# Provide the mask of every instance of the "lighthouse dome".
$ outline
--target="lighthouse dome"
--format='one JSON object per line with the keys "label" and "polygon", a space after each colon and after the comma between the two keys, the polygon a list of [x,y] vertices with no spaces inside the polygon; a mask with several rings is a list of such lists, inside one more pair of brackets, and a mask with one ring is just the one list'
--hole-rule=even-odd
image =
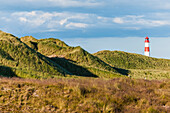
{"label": "lighthouse dome", "polygon": [[144,39],[149,39],[148,36]]}

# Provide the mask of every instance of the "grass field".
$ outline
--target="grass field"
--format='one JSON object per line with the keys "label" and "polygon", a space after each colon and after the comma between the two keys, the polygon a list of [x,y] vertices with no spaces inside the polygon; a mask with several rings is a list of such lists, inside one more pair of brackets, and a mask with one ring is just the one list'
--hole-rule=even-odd
{"label": "grass field", "polygon": [[166,113],[170,112],[170,82],[167,80],[162,81],[152,80],[153,81],[139,79],[139,80],[134,79],[122,78],[103,80],[105,79],[83,78],[79,78],[75,79],[69,78],[52,79],[46,80],[40,80],[12,78],[11,79],[7,78],[0,78],[0,111],[7,112],[41,112],[95,112],[93,113],[99,112],[103,112],[122,113],[126,112],[127,113],[136,113],[140,112],[145,113]]}
{"label": "grass field", "polygon": [[130,74],[129,74],[132,78],[141,79],[157,80],[160,80],[165,79],[163,80],[167,79],[170,79],[170,70],[163,70],[159,69],[161,70],[157,69],[143,69],[145,70],[137,69],[130,69]]}

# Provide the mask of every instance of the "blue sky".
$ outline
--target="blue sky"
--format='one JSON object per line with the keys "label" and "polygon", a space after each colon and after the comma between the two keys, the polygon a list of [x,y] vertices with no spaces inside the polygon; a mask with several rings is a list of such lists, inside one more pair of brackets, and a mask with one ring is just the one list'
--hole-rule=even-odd
{"label": "blue sky", "polygon": [[[119,50],[136,53],[143,54],[144,38],[147,36],[151,37],[151,54],[153,57],[164,58],[170,58],[170,54],[169,51],[170,47],[167,42],[170,42],[170,1],[166,0],[100,0],[0,0],[0,29],[4,31],[8,32],[20,37],[27,35],[31,35],[37,38],[46,38],[51,37],[58,38],[65,41],[71,45],[79,45],[83,47],[87,50],[92,53],[97,51],[106,49],[113,50]],[[163,51],[156,51],[160,49]]]}

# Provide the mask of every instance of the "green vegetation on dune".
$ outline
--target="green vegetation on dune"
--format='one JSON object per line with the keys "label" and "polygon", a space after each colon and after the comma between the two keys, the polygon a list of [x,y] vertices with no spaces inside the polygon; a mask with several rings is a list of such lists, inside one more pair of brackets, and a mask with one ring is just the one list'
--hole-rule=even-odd
{"label": "green vegetation on dune", "polygon": [[112,66],[119,68],[127,69],[130,70],[130,74],[132,78],[138,78],[155,79],[170,79],[170,70],[169,72],[170,66],[170,60],[166,59],[159,59],[145,56],[137,54],[124,52],[120,51],[112,51],[104,50],[106,51],[101,51],[94,54],[96,56]]}
{"label": "green vegetation on dune", "polygon": [[[28,37],[22,37],[21,40],[22,41],[27,44],[28,43],[32,42],[36,43],[36,47],[28,44],[29,46],[33,48],[37,48],[37,51],[44,55],[48,57],[51,57],[53,61],[59,64],[64,68],[71,72],[72,73],[77,75],[92,76],[106,77],[108,78],[117,77],[122,75],[126,75],[128,74],[128,70],[118,69],[111,66],[101,60],[97,57],[94,56],[86,51],[80,47],[71,47],[64,43],[64,42],[57,39],[53,39],[53,38],[46,39],[36,40],[32,37],[26,36]],[[60,61],[62,60],[60,59],[66,59],[64,60]],[[102,72],[102,76],[101,74]]]}
{"label": "green vegetation on dune", "polygon": [[[44,54],[42,55],[51,55],[55,53],[57,49],[57,51],[61,50],[66,49],[70,50],[71,49],[66,47],[70,47],[62,41],[61,41],[58,39],[50,38],[46,39],[42,39],[38,40],[31,36],[24,36],[26,37],[21,37],[21,41],[23,42],[33,49],[37,50],[39,52]],[[66,53],[66,50],[65,51]]]}
{"label": "green vegetation on dune", "polygon": [[[23,43],[16,37],[10,34],[2,32],[0,32],[0,64],[3,66],[10,67],[13,72],[16,75],[20,77],[29,77],[40,78],[56,76],[63,76],[67,73],[62,67],[55,63],[53,61],[37,52],[29,47]],[[8,76],[12,76],[14,75],[10,75]]]}
{"label": "green vegetation on dune", "polygon": [[77,63],[88,67],[92,67],[97,68],[102,70],[113,71],[111,72],[116,72],[116,70],[109,65],[104,62],[98,58],[92,55],[86,51],[81,48],[77,48],[76,50],[72,51],[72,52],[67,54],[65,57],[67,59],[69,59]]}
{"label": "green vegetation on dune", "polygon": [[105,62],[111,65],[119,68],[130,69],[168,69],[166,68],[170,69],[170,60],[164,59],[160,59],[144,56],[139,54],[129,53],[121,51],[112,51],[104,50],[106,51],[101,51],[94,54],[96,56],[101,59]]}
{"label": "green vegetation on dune", "polygon": [[154,81],[142,80],[128,79],[122,78],[109,80],[97,79],[87,78],[89,79],[80,78],[82,79],[51,79],[42,81],[38,80],[21,79],[13,78],[9,79],[5,78],[1,78],[0,83],[0,112],[18,112],[22,113],[29,112],[37,113],[52,112],[82,112],[99,113],[97,112],[107,113],[111,112],[118,113],[160,113],[158,112],[166,113],[170,112],[170,94],[169,90],[170,86],[170,82],[166,81]]}
{"label": "green vegetation on dune", "polygon": [[[59,43],[58,41],[56,38],[56,41],[55,41],[51,39],[47,40],[49,39],[43,39],[45,40],[40,40],[37,45],[38,50],[36,50],[44,55],[48,56],[55,55],[63,55],[63,53],[66,54],[74,49],[73,47],[69,47],[64,44],[61,44],[62,42]],[[58,42],[59,44],[58,46]]]}
{"label": "green vegetation on dune", "polygon": [[51,58],[51,60],[52,60],[64,68],[70,72],[74,75],[77,76],[92,77],[99,77],[97,76],[89,71],[89,70],[83,67],[78,65],[75,63],[64,58],[59,58],[55,57],[57,58]]}

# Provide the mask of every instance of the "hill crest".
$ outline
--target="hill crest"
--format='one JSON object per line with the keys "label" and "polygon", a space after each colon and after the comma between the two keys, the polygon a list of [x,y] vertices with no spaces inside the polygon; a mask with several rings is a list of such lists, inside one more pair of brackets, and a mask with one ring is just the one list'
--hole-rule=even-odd
{"label": "hill crest", "polygon": [[116,67],[128,69],[153,69],[160,68],[165,69],[170,68],[170,60],[168,59],[161,59],[145,56],[140,54],[124,52],[125,51],[114,51],[104,50],[93,54],[93,55],[98,57],[109,64]]}

